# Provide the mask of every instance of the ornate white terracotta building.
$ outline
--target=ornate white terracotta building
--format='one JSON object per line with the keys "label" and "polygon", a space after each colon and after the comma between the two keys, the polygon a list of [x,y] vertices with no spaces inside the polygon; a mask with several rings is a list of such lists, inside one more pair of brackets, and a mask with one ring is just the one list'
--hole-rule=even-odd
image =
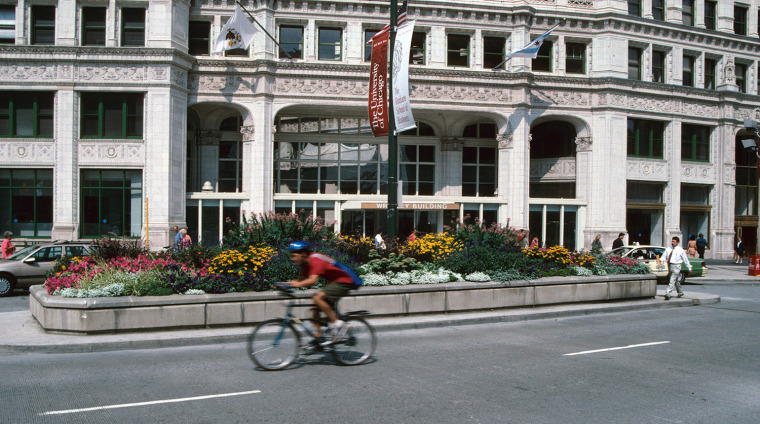
{"label": "ornate white terracotta building", "polygon": [[[385,224],[387,139],[371,137],[367,120],[368,50],[365,41],[390,20],[389,0],[248,0],[244,5],[279,43],[279,47],[260,31],[249,50],[210,55],[211,45],[234,8],[234,2],[202,0],[0,1],[0,230],[12,230],[17,238],[84,239],[109,234],[148,237],[152,249],[170,244],[172,225],[188,227],[195,240],[216,241],[222,235],[226,218],[238,223],[243,213],[268,211],[314,213],[335,224],[340,231],[372,235]],[[400,231],[436,231],[467,216],[529,230],[545,244],[587,249],[597,233],[607,248],[622,230],[630,242],[664,245],[671,236],[705,235],[710,243],[709,257],[730,257],[737,232],[751,250],[757,237],[757,177],[754,155],[741,149],[741,141],[753,135],[743,128],[745,119],[760,119],[758,1],[656,0],[410,0],[409,19],[416,21],[410,64],[411,101],[418,128],[399,136],[403,204]],[[508,51],[522,46],[558,23],[536,59],[515,58],[493,71]]]}

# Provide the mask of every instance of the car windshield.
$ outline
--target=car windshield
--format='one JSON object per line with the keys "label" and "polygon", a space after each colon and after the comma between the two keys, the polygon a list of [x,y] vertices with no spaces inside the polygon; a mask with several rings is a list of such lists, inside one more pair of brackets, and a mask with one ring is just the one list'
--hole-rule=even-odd
{"label": "car windshield", "polygon": [[616,249],[615,249],[610,252],[611,254],[616,255],[623,256],[633,249],[630,247],[621,247]]}
{"label": "car windshield", "polygon": [[32,246],[28,246],[5,259],[8,260],[20,260],[26,257],[27,256],[39,246],[33,245]]}

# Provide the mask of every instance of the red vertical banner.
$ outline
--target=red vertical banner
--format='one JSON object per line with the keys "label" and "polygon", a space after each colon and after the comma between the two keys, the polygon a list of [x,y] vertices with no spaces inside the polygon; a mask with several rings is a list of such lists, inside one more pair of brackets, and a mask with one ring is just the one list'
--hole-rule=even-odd
{"label": "red vertical banner", "polygon": [[371,40],[372,43],[368,103],[368,114],[373,134],[375,137],[388,135],[388,100],[387,77],[388,49],[390,32],[386,29],[377,33]]}

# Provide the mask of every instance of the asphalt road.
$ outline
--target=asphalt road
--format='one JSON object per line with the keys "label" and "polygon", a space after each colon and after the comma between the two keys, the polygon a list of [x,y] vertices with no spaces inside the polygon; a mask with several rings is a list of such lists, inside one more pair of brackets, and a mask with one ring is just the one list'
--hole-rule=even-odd
{"label": "asphalt road", "polygon": [[597,315],[572,318],[381,333],[375,361],[358,367],[337,367],[330,357],[310,356],[286,371],[272,372],[259,371],[246,357],[243,344],[79,354],[23,354],[0,356],[0,423],[85,423],[92,422],[159,423],[333,423],[674,423],[755,423],[760,415],[760,320],[760,284],[749,282],[704,282],[685,289],[720,294],[724,299],[717,305]]}

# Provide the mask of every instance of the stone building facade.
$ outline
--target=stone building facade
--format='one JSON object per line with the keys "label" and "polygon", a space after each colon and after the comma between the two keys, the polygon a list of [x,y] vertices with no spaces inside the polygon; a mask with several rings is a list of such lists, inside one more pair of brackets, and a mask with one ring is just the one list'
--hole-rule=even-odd
{"label": "stone building facade", "polygon": [[[0,1],[0,225],[22,239],[85,239],[107,234],[146,237],[154,249],[172,243],[172,225],[187,227],[196,241],[217,242],[227,224],[239,222],[244,213],[271,211],[319,215],[341,231],[371,236],[385,225],[387,139],[372,137],[367,119],[369,64],[366,40],[388,22],[390,2],[377,0],[249,0],[243,4],[279,45],[260,30],[248,50],[211,54],[211,46],[234,8],[234,2],[201,0]],[[755,137],[744,121],[760,119],[758,1],[610,0],[412,0],[408,19],[415,22],[410,69],[411,102],[418,129],[400,134],[401,231],[442,231],[446,225],[473,218],[529,230],[545,244],[587,249],[598,233],[607,248],[621,231],[631,243],[663,245],[673,236],[705,235],[711,246],[707,257],[730,257],[737,233],[751,250],[757,240],[757,173],[754,153],[743,150],[741,141]],[[557,24],[536,59],[514,58],[494,70],[507,52],[526,44]]]}

